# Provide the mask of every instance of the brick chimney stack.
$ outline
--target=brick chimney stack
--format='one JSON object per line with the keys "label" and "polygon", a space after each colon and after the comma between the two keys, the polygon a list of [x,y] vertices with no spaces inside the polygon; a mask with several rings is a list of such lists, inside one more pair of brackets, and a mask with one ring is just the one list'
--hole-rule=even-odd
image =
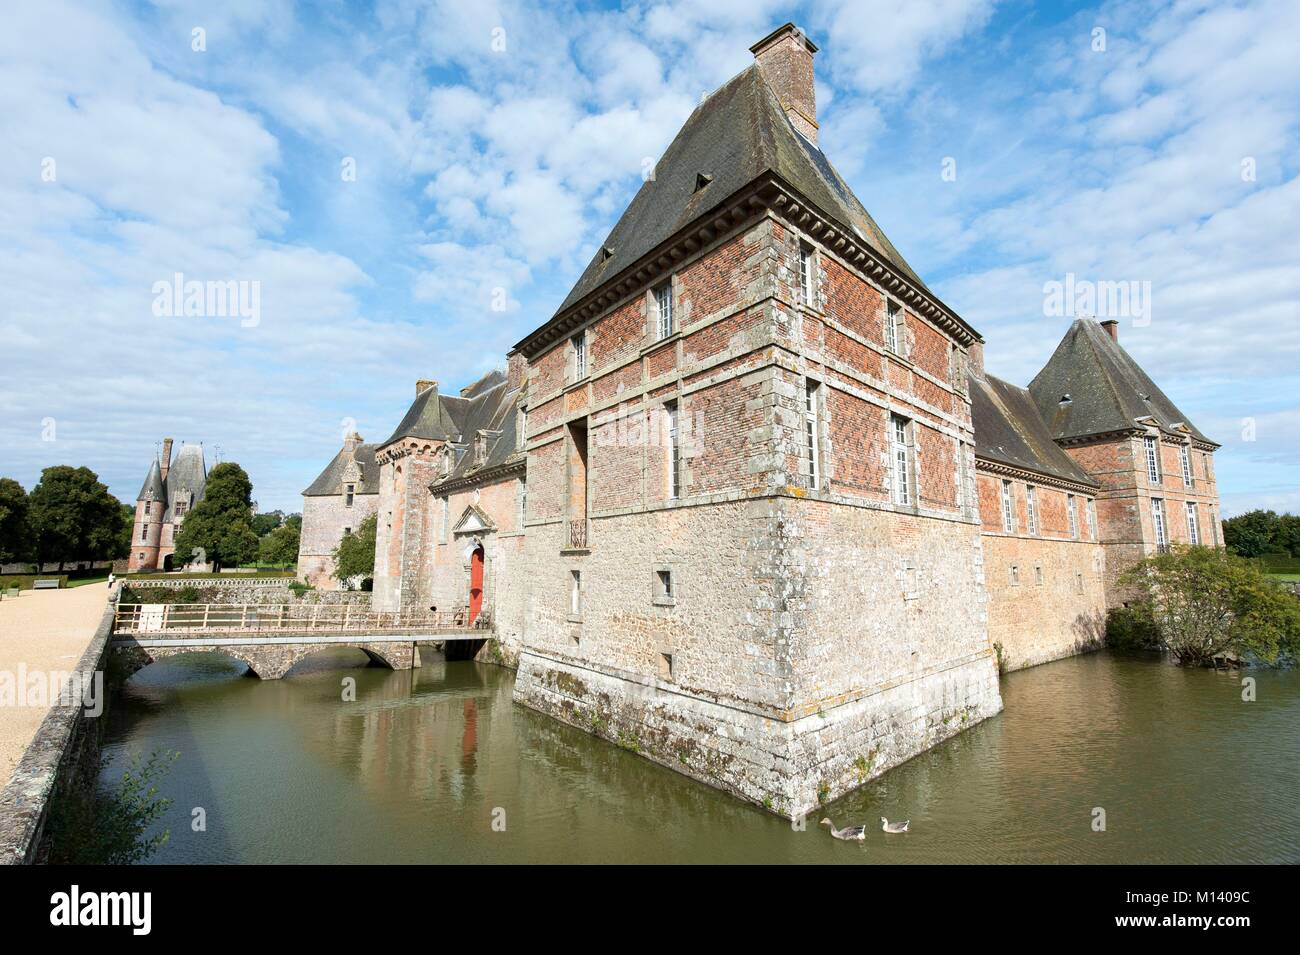
{"label": "brick chimney stack", "polygon": [[816,116],[813,57],[819,48],[808,39],[801,29],[788,22],[750,48],[766,82],[771,87],[795,128],[816,146],[818,138],[818,127]]}
{"label": "brick chimney stack", "polygon": [[1107,333],[1112,340],[1118,343],[1118,321],[1114,319],[1110,319],[1100,322],[1101,326]]}
{"label": "brick chimney stack", "polygon": [[426,391],[432,388],[436,388],[438,384],[437,380],[421,379],[416,381],[416,395],[417,397]]}
{"label": "brick chimney stack", "polygon": [[160,462],[161,479],[165,481],[169,470],[171,455],[173,444],[173,438],[167,436],[163,441]]}
{"label": "brick chimney stack", "polygon": [[363,438],[355,431],[351,431],[345,438],[343,445],[344,451],[351,452],[363,443]]}

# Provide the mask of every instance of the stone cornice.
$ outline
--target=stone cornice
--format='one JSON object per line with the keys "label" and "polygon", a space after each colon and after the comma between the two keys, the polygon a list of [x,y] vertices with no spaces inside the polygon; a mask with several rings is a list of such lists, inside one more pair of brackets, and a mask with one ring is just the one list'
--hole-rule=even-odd
{"label": "stone cornice", "polygon": [[1100,484],[1086,484],[1010,465],[980,456],[977,452],[976,459],[977,470],[986,472],[1036,485],[1047,486],[1094,496],[1101,490]]}
{"label": "stone cornice", "polygon": [[964,346],[983,341],[979,334],[932,294],[906,276],[848,226],[816,207],[778,176],[769,172],[736,192],[615,275],[568,308],[560,312],[513,347],[532,359],[639,288],[647,287],[722,234],[769,211],[809,235],[876,282],[881,288],[918,314],[954,336]]}
{"label": "stone cornice", "polygon": [[526,460],[523,456],[457,478],[432,482],[427,488],[434,494],[440,496],[483,485],[526,472]]}

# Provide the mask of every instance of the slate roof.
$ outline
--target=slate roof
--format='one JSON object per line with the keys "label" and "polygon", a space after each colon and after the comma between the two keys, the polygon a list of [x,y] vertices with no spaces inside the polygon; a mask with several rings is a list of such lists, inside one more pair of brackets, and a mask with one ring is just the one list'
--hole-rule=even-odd
{"label": "slate roof", "polygon": [[159,462],[156,458],[152,463],[140,492],[137,497],[137,501],[145,500],[166,501],[166,494],[161,474]]}
{"label": "slate roof", "polygon": [[170,465],[166,478],[162,476],[160,463],[156,458],[151,465],[136,501],[147,499],[165,502],[163,521],[171,521],[173,506],[177,497],[184,491],[193,495],[192,501],[185,501],[191,507],[203,499],[206,480],[206,466],[201,445],[182,444]]}
{"label": "slate roof", "polygon": [[378,446],[374,444],[359,444],[350,450],[345,446],[339,452],[307,489],[302,492],[303,496],[335,496],[341,493],[346,467],[350,460],[355,462],[360,468],[360,482],[353,493],[360,494],[377,494],[379,490],[379,466],[375,458],[375,453]]}
{"label": "slate roof", "polygon": [[968,378],[977,457],[991,461],[1093,487],[1100,485],[1084,471],[1054,442],[1028,390],[990,375],[981,378],[972,375]]}
{"label": "slate roof", "polygon": [[[822,152],[797,132],[755,63],[722,86],[697,107],[657,163],[654,178],[644,183],[556,313],[561,313],[693,221],[723,203],[726,198],[766,173],[775,173],[811,202],[857,232],[860,238],[922,289],[926,286],[884,234]],[[713,176],[711,183],[697,191],[697,176]]]}
{"label": "slate roof", "polygon": [[[1029,385],[1029,391],[1053,439],[1062,440],[1140,428],[1139,419],[1150,417],[1166,432],[1179,433],[1177,425],[1185,425],[1195,439],[1218,445],[1200,432],[1147,375],[1132,357],[1093,319],[1076,319],[1047,363]],[[1068,393],[1070,401],[1061,401]]]}
{"label": "slate roof", "polygon": [[458,424],[451,416],[440,397],[436,384],[418,395],[393,433],[378,446],[382,447],[404,437],[425,438],[435,440],[448,440],[460,430]]}

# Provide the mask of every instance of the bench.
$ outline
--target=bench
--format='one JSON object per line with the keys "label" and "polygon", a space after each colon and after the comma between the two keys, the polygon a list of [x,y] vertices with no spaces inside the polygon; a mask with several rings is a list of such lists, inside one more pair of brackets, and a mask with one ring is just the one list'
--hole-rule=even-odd
{"label": "bench", "polygon": [[36,579],[33,584],[33,589],[58,589],[60,586],[60,580],[56,578],[51,579]]}

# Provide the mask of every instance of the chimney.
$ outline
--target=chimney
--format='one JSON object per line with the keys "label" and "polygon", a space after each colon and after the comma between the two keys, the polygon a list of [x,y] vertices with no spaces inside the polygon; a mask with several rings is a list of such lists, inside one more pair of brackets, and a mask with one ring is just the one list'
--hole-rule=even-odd
{"label": "chimney", "polygon": [[426,391],[432,388],[436,388],[438,384],[437,380],[421,379],[416,381],[416,395],[417,397]]}
{"label": "chimney", "polygon": [[817,145],[817,130],[813,59],[818,47],[808,39],[801,29],[788,22],[750,48],[763,76],[796,129],[813,144]]}
{"label": "chimney", "polygon": [[984,351],[983,342],[977,341],[971,344],[967,349],[968,359],[968,363],[967,367],[972,377],[982,380],[985,378],[984,361]]}
{"label": "chimney", "polygon": [[351,452],[363,443],[363,438],[355,431],[351,431],[345,438],[343,446],[344,451]]}
{"label": "chimney", "polygon": [[1118,321],[1114,319],[1108,319],[1100,323],[1102,327],[1113,341],[1118,342]]}
{"label": "chimney", "polygon": [[161,479],[165,481],[169,470],[173,441],[172,437],[167,437],[163,440],[160,464]]}

